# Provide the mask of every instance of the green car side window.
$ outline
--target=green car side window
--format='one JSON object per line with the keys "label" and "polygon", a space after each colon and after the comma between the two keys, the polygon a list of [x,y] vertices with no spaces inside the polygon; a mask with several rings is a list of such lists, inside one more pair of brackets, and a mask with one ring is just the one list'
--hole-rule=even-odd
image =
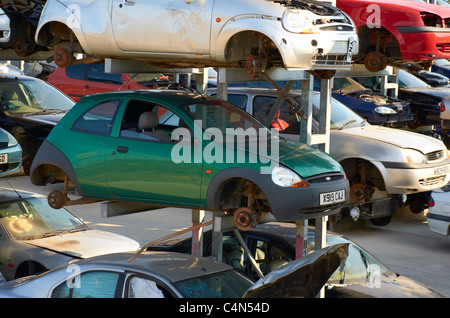
{"label": "green car side window", "polygon": [[110,134],[114,121],[115,116],[117,109],[121,102],[121,100],[115,99],[114,100],[110,100],[99,103],[92,107],[77,119],[73,125],[72,130],[108,136]]}

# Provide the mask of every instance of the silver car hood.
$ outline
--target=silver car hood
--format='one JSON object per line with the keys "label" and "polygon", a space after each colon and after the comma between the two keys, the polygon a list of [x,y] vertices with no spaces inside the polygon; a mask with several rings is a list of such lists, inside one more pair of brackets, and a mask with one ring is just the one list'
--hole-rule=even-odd
{"label": "silver car hood", "polygon": [[390,144],[402,148],[416,149],[420,151],[424,154],[445,149],[441,140],[425,135],[413,132],[385,127],[381,126],[369,125],[358,127],[348,128],[340,130],[335,130],[331,131],[331,136],[335,133],[345,135],[349,135],[361,138],[370,139]]}
{"label": "silver car hood", "polygon": [[271,272],[267,275],[256,282],[251,288],[247,290],[243,297],[248,298],[314,298],[340,265],[348,257],[348,242],[327,247],[297,259]]}
{"label": "silver car hood", "polygon": [[139,248],[139,243],[136,241],[127,237],[113,233],[94,229],[89,229],[87,230],[71,233],[24,241],[24,243],[39,247],[44,248],[60,253],[79,258],[86,258],[98,255],[120,252],[133,251],[137,251]]}

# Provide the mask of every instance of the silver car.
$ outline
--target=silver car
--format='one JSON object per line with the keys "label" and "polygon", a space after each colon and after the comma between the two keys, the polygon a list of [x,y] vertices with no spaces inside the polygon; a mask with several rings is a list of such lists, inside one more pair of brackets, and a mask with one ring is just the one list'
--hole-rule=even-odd
{"label": "silver car", "polygon": [[321,2],[308,1],[268,0],[178,0],[172,1],[150,0],[115,0],[93,1],[71,0],[48,0],[42,13],[35,35],[36,42],[40,45],[55,48],[54,60],[60,66],[68,66],[73,60],[73,52],[82,52],[95,57],[120,58],[146,61],[160,66],[179,67],[246,67],[249,75],[255,76],[265,69],[274,66],[292,69],[326,70],[349,69],[353,55],[358,52],[358,42],[354,23],[347,15],[337,8]]}
{"label": "silver car", "polygon": [[38,273],[60,266],[74,259],[80,259],[104,254],[127,251],[138,251],[139,243],[127,237],[113,233],[92,229],[65,209],[55,210],[48,205],[46,197],[42,197],[28,193],[18,192],[4,188],[0,188],[0,270],[7,280]]}
{"label": "silver car", "polygon": [[[431,191],[442,187],[450,181],[450,158],[447,150],[442,141],[419,133],[368,124],[364,119],[336,100],[331,98],[330,153],[343,167],[350,183],[350,191],[348,207],[332,217],[335,222],[342,216],[352,217],[355,221],[359,218],[366,218],[376,225],[387,225],[400,205],[408,205],[412,213],[419,213],[428,207]],[[228,88],[228,100],[263,122],[269,113],[270,108],[278,97],[278,93],[272,88]],[[288,103],[284,102],[279,112],[271,124],[272,128],[280,129],[280,135],[290,139],[298,139],[299,123]],[[319,93],[315,92],[313,96],[313,118],[318,119]],[[300,92],[294,91],[294,97],[301,103]],[[313,134],[318,132],[317,122],[313,121]],[[216,90],[210,89],[209,94],[214,95]]]}
{"label": "silver car", "polygon": [[450,185],[446,185],[440,189],[434,190],[433,193],[434,205],[430,206],[429,210],[426,216],[429,229],[433,232],[446,236],[450,235]]}
{"label": "silver car", "polygon": [[11,34],[10,21],[9,17],[7,15],[4,11],[4,10],[0,8],[0,43],[4,43],[9,42]]}
{"label": "silver car", "polygon": [[[136,258],[136,253],[116,253],[73,262],[37,276],[31,276],[0,284],[0,298],[239,298],[243,297],[248,298],[315,297],[329,277],[343,262],[348,254],[348,244],[343,243],[324,248],[294,261],[270,273],[255,283],[251,280],[228,265],[204,258],[179,253],[163,252],[144,252]],[[175,307],[171,306],[164,308],[166,313]],[[177,311],[181,307],[175,306]]]}

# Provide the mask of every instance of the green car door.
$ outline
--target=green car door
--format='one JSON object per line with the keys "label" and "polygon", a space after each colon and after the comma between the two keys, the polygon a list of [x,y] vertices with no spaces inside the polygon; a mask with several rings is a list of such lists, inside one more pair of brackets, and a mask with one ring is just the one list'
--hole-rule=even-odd
{"label": "green car door", "polygon": [[[106,147],[105,164],[107,184],[111,193],[118,198],[127,199],[138,199],[142,201],[180,206],[186,206],[195,207],[200,205],[201,173],[202,163],[175,163],[171,157],[172,148],[175,144],[170,135],[172,130],[179,126],[179,117],[173,114],[172,110],[149,101],[133,99],[127,102],[119,113],[113,133]],[[162,115],[173,118],[170,123],[160,124],[159,119]]]}

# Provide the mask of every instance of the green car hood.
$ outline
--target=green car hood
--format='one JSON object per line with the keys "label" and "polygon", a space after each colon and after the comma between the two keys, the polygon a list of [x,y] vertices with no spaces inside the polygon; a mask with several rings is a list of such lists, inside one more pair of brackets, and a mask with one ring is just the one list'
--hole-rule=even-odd
{"label": "green car hood", "polygon": [[[279,138],[272,142],[267,143],[267,150],[259,151],[257,145],[258,141],[250,141],[245,144],[234,143],[235,151],[245,158],[245,162],[253,162],[248,158],[252,155],[255,159],[257,157],[260,165],[265,166],[270,166],[266,163],[272,158],[275,164],[280,164],[296,172],[300,176],[304,178],[320,174],[334,172],[343,172],[341,165],[333,158],[329,155],[315,148],[302,143],[288,140],[283,138]],[[272,153],[271,145],[276,142],[278,146],[278,155]],[[262,159],[265,159],[266,164],[264,164]],[[249,146],[250,143],[253,147]],[[226,149],[223,150],[225,153]]]}
{"label": "green car hood", "polygon": [[329,155],[323,152],[318,149],[299,142],[294,142],[283,139],[280,139],[279,146],[279,163],[291,169],[304,178],[324,173],[337,172],[343,172],[341,165]]}

